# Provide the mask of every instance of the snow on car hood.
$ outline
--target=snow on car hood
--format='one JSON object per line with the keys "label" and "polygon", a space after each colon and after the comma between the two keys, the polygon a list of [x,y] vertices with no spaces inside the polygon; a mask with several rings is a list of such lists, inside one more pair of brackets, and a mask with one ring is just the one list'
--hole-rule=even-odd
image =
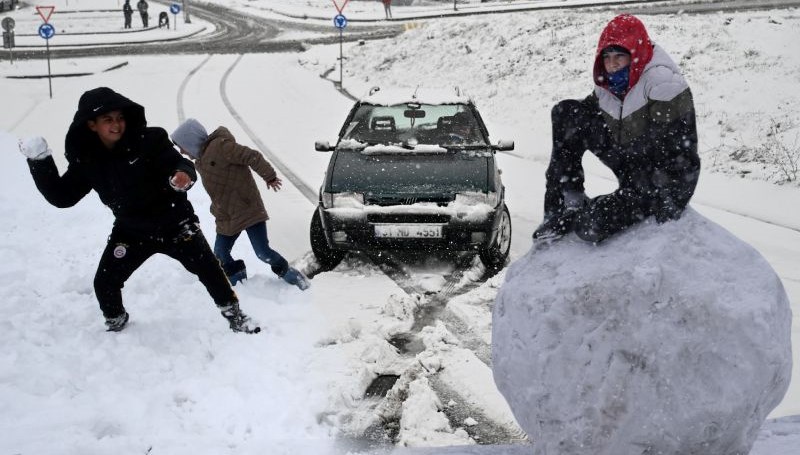
{"label": "snow on car hood", "polygon": [[[418,144],[412,147],[407,147],[396,145],[377,144],[371,145],[352,139],[346,139],[339,142],[336,147],[338,149],[354,150],[366,155],[399,154],[443,154],[451,151],[447,148],[434,144]],[[487,146],[476,147],[475,146],[463,149],[457,148],[460,153],[464,153],[470,156],[478,157],[482,156],[484,157],[489,156],[494,152]]]}
{"label": "snow on car hood", "polygon": [[336,207],[327,209],[326,212],[340,219],[359,219],[372,214],[411,214],[446,215],[458,220],[469,222],[479,222],[485,220],[494,211],[494,207],[485,202],[486,194],[477,192],[458,193],[457,199],[444,206],[440,206],[436,203],[430,202],[421,202],[404,205],[384,206],[364,204],[355,196],[339,194],[336,199]]}

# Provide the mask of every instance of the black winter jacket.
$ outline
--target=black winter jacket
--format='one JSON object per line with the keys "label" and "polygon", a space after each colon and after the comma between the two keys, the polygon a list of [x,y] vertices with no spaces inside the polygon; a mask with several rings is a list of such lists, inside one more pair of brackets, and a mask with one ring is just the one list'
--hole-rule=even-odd
{"label": "black winter jacket", "polygon": [[[68,169],[60,177],[52,156],[42,160],[29,160],[28,164],[37,187],[49,203],[61,208],[73,206],[93,189],[97,192],[102,202],[111,209],[116,218],[115,226],[145,235],[168,236],[178,232],[184,222],[196,222],[197,218],[185,193],[172,190],[168,180],[179,170],[184,171],[195,181],[197,177],[193,165],[175,150],[164,128],[147,128],[144,108],[110,89],[102,87],[84,93],[66,137],[65,146]],[[88,128],[86,121],[113,110],[121,110],[127,122],[124,135],[112,150],[107,149],[96,134]]]}

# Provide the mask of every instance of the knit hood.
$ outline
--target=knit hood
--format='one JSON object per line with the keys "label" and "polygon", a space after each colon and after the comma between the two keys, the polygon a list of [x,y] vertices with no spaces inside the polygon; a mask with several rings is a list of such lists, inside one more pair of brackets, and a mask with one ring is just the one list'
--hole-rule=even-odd
{"label": "knit hood", "polygon": [[201,123],[195,119],[189,118],[176,128],[171,137],[173,142],[188,153],[192,158],[197,159],[200,157],[204,146],[208,139],[208,133]]}
{"label": "knit hood", "polygon": [[653,57],[653,45],[643,23],[637,18],[629,14],[622,14],[611,20],[601,34],[597,45],[593,74],[595,85],[607,88],[608,82],[601,51],[610,46],[620,46],[629,52],[631,56],[628,89],[636,85],[645,67]]}

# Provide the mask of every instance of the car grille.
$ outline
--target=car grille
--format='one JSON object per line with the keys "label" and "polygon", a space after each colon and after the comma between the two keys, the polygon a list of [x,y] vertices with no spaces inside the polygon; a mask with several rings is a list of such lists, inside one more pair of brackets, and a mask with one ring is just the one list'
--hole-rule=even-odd
{"label": "car grille", "polygon": [[403,205],[410,205],[421,202],[431,202],[436,203],[441,206],[444,206],[454,200],[454,196],[426,195],[411,195],[407,196],[403,195],[393,195],[389,196],[383,195],[379,196],[373,195],[367,195],[365,198],[365,204],[384,206]]}
{"label": "car grille", "polygon": [[428,214],[369,214],[367,217],[367,221],[371,223],[424,223],[445,224],[450,222],[450,215]]}

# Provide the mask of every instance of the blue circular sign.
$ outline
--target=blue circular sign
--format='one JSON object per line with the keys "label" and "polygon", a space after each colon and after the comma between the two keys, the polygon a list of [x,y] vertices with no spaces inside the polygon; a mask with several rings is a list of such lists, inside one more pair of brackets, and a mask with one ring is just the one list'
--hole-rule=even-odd
{"label": "blue circular sign", "polygon": [[340,29],[344,29],[347,25],[347,20],[345,16],[341,14],[337,14],[333,19],[335,27]]}
{"label": "blue circular sign", "polygon": [[170,6],[170,10],[172,14],[177,14],[181,11],[181,7],[179,4],[175,3],[174,3]]}
{"label": "blue circular sign", "polygon": [[53,25],[49,23],[45,23],[40,25],[38,32],[39,36],[47,40],[51,39],[55,34],[55,29]]}

